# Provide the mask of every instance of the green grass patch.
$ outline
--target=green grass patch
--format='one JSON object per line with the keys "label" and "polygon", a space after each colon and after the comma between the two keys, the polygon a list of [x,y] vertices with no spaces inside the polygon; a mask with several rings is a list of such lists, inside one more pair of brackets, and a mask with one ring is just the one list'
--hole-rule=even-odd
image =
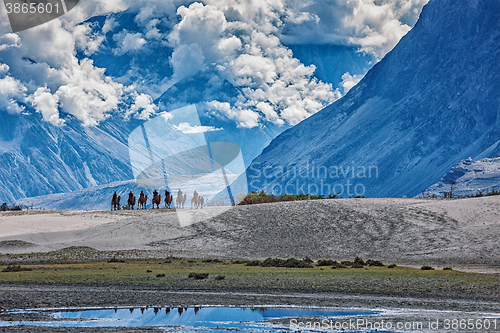
{"label": "green grass patch", "polygon": [[[362,269],[345,268],[325,269],[319,265],[310,268],[249,266],[225,261],[208,262],[200,259],[191,260],[179,259],[160,259],[150,260],[128,260],[124,262],[93,262],[62,264],[36,264],[22,265],[32,271],[17,271],[0,273],[0,282],[26,282],[33,283],[103,285],[111,284],[122,285],[160,286],[171,290],[246,290],[251,291],[274,290],[286,291],[360,293],[402,296],[415,296],[424,295],[441,297],[470,296],[493,297],[500,289],[500,276],[491,274],[465,273],[453,270],[424,270],[396,266],[390,269],[386,266],[366,266]],[[277,261],[271,258],[267,263],[293,263],[301,260],[295,259],[294,261],[281,259]],[[202,279],[188,278],[189,274],[194,273],[208,276]]]}

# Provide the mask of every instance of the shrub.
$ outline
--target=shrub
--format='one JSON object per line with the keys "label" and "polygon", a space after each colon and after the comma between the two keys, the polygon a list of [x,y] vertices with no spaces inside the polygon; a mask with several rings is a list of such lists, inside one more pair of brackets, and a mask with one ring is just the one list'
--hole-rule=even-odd
{"label": "shrub", "polygon": [[341,264],[343,263],[338,263],[337,261],[333,261],[332,268],[332,269],[341,268],[346,268],[346,265]]}
{"label": "shrub", "polygon": [[22,208],[19,206],[17,205],[12,208],[9,210],[16,211],[22,211]]}
{"label": "shrub", "polygon": [[202,262],[207,263],[219,263],[223,262],[222,260],[218,259],[206,259],[202,260]]}
{"label": "shrub", "polygon": [[315,262],[310,258],[306,256],[303,260],[305,262],[311,264]]}
{"label": "shrub", "polygon": [[196,280],[208,279],[209,273],[190,273],[188,276],[188,278],[192,278]]}
{"label": "shrub", "polygon": [[393,268],[398,267],[394,264],[390,264],[389,266],[388,264],[388,268],[392,269]]}
{"label": "shrub", "polygon": [[258,266],[260,265],[260,261],[258,260],[251,260],[253,261],[249,261],[244,265],[249,266]]}
{"label": "shrub", "polygon": [[232,264],[244,264],[248,263],[248,261],[242,260],[234,260],[233,259]]}
{"label": "shrub", "polygon": [[356,257],[354,260],[353,264],[358,265],[364,266],[365,264],[365,263],[360,257]]}
{"label": "shrub", "polygon": [[344,266],[352,266],[353,262],[349,261],[341,261],[341,262],[340,264]]}
{"label": "shrub", "polygon": [[434,270],[434,268],[430,266],[426,265],[425,265],[421,267],[421,270]]}
{"label": "shrub", "polygon": [[367,260],[366,263],[368,266],[376,266],[381,267],[385,265],[380,261],[374,260],[373,260]]}
{"label": "shrub", "polygon": [[167,276],[164,274],[157,274],[156,277],[158,278]]}
{"label": "shrub", "polygon": [[337,262],[335,261],[334,261],[330,259],[328,260],[320,260],[317,262],[317,266],[331,266],[335,264]]}
{"label": "shrub", "polygon": [[117,257],[115,257],[111,258],[109,261],[108,259],[108,263],[122,263],[126,262],[125,260],[116,258]]}
{"label": "shrub", "polygon": [[362,268],[365,266],[359,263],[353,263],[351,267],[352,268]]}
{"label": "shrub", "polygon": [[8,203],[3,203],[0,207],[0,211],[8,211],[9,209],[8,205],[6,204]]}
{"label": "shrub", "polygon": [[2,270],[2,272],[13,272],[28,271],[32,271],[31,269],[26,267],[22,267],[19,265],[8,265],[7,267]]}
{"label": "shrub", "polygon": [[283,262],[283,265],[278,267],[297,268],[311,268],[314,267],[310,264],[301,260],[293,258],[290,258]]}
{"label": "shrub", "polygon": [[450,267],[444,267],[443,270],[452,270],[452,268]]}
{"label": "shrub", "polygon": [[225,276],[223,275],[219,275],[214,278],[214,279],[218,281],[226,279],[225,278]]}

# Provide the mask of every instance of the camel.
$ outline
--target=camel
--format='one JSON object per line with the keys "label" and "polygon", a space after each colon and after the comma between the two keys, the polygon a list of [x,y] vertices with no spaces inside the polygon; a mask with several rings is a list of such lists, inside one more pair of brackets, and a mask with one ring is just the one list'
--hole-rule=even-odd
{"label": "camel", "polygon": [[139,206],[139,210],[141,208],[146,209],[147,207],[147,203],[148,195],[144,195],[144,194],[141,190],[141,193],[138,202]]}
{"label": "camel", "polygon": [[155,203],[158,209],[159,209],[159,205],[161,202],[161,194],[160,196],[157,192],[152,199],[152,205],[154,210]]}
{"label": "camel", "polygon": [[164,200],[165,204],[165,208],[172,208],[170,207],[173,201],[173,195],[171,195],[166,189],[165,191],[165,198]]}
{"label": "camel", "polygon": [[193,196],[193,198],[191,200],[191,208],[193,208],[193,203],[195,208],[199,208],[203,199],[196,191],[194,191]]}
{"label": "camel", "polygon": [[117,196],[116,191],[113,195],[111,203],[111,210],[120,210],[120,203],[121,197],[119,196]]}
{"label": "camel", "polygon": [[184,194],[181,204],[182,204],[182,208],[184,208],[184,205],[187,199],[187,194]]}
{"label": "camel", "polygon": [[127,208],[130,209],[134,209],[134,207],[136,203],[136,197],[134,196],[129,196],[128,203],[127,201],[128,205]]}
{"label": "camel", "polygon": [[185,194],[180,196],[179,195],[176,199],[176,202],[177,208],[184,208],[184,205],[187,199],[187,194]]}

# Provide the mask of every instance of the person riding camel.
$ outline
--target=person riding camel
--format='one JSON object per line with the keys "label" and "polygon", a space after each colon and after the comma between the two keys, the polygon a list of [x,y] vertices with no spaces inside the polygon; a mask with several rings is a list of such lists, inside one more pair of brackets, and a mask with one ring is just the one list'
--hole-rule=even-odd
{"label": "person riding camel", "polygon": [[154,197],[158,196],[158,192],[155,190],[154,189],[153,196]]}
{"label": "person riding camel", "polygon": [[141,191],[140,196],[140,198],[144,198],[145,195],[143,191]]}
{"label": "person riding camel", "polygon": [[193,195],[194,200],[197,200],[198,198],[198,194],[195,189]]}
{"label": "person riding camel", "polygon": [[181,198],[183,194],[180,188],[177,193],[177,197],[180,198]]}
{"label": "person riding camel", "polygon": [[132,198],[133,197],[133,193],[131,190],[129,193],[129,198]]}
{"label": "person riding camel", "polygon": [[165,196],[167,199],[170,195],[170,192],[167,190],[165,190]]}
{"label": "person riding camel", "polygon": [[116,202],[115,201],[117,198],[117,192],[115,191],[112,197],[112,202]]}

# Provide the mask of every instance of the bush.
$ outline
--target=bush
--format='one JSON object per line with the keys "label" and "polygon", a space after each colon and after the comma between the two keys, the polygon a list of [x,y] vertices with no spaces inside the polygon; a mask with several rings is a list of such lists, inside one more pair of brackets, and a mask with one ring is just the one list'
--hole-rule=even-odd
{"label": "bush", "polygon": [[22,211],[22,208],[21,207],[16,205],[17,206],[15,206],[9,210],[13,211]]}
{"label": "bush", "polygon": [[393,268],[398,267],[394,264],[390,264],[389,266],[388,264],[388,268],[392,269]]}
{"label": "bush", "polygon": [[349,261],[341,261],[341,262],[340,264],[344,266],[352,266],[353,264],[353,262]]}
{"label": "bush", "polygon": [[434,270],[434,268],[430,266],[426,265],[425,265],[421,267],[421,270]]}
{"label": "bush", "polygon": [[365,266],[359,263],[353,263],[351,267],[352,268],[362,268]]}
{"label": "bush", "polygon": [[219,259],[205,259],[203,260],[202,261],[202,262],[207,263],[222,263],[223,261]]}
{"label": "bush", "polygon": [[167,276],[164,274],[157,274],[156,277],[158,278]]}
{"label": "bush", "polygon": [[260,266],[260,261],[258,260],[251,260],[253,261],[249,261],[244,265],[249,266]]}
{"label": "bush", "polygon": [[7,265],[9,266],[5,268],[1,271],[4,272],[12,272],[29,271],[33,271],[30,268],[22,267],[19,265]]}
{"label": "bush", "polygon": [[257,260],[248,262],[246,265],[249,266],[273,267],[299,268],[312,268],[313,266],[309,263],[305,261],[294,258],[284,259],[274,258],[270,258],[270,257],[261,262]]}
{"label": "bush", "polygon": [[188,276],[188,278],[192,278],[196,280],[208,279],[209,273],[190,273]]}
{"label": "bush", "polygon": [[122,259],[119,259],[115,257],[114,257],[110,259],[109,258],[108,263],[125,263],[126,261]]}
{"label": "bush", "polygon": [[242,260],[234,260],[233,259],[232,264],[244,264],[248,263],[248,261]]}
{"label": "bush", "polygon": [[224,280],[225,278],[225,276],[223,275],[219,275],[215,277],[214,280],[221,281],[219,280]]}
{"label": "bush", "polygon": [[328,260],[319,260],[316,265],[319,266],[331,266],[335,264],[337,262],[335,261],[330,259]]}
{"label": "bush", "polygon": [[443,270],[452,270],[452,268],[450,267],[444,267]]}
{"label": "bush", "polygon": [[342,268],[346,268],[346,265],[344,265],[340,263],[336,262],[338,261],[333,261],[332,268],[333,269]]}
{"label": "bush", "polygon": [[303,260],[305,262],[311,264],[315,262],[310,258],[306,256]]}
{"label": "bush", "polygon": [[380,261],[374,260],[373,260],[367,260],[366,263],[368,266],[376,266],[381,267],[385,265]]}
{"label": "bush", "polygon": [[297,268],[312,268],[314,267],[310,264],[301,260],[293,258],[290,258],[283,262],[283,266],[278,266],[278,267]]}
{"label": "bush", "polygon": [[357,265],[360,266],[358,265],[364,266],[365,264],[365,263],[360,257],[356,257],[354,260],[353,264]]}
{"label": "bush", "polygon": [[8,205],[6,204],[8,203],[3,203],[0,207],[0,211],[8,211],[9,209]]}

